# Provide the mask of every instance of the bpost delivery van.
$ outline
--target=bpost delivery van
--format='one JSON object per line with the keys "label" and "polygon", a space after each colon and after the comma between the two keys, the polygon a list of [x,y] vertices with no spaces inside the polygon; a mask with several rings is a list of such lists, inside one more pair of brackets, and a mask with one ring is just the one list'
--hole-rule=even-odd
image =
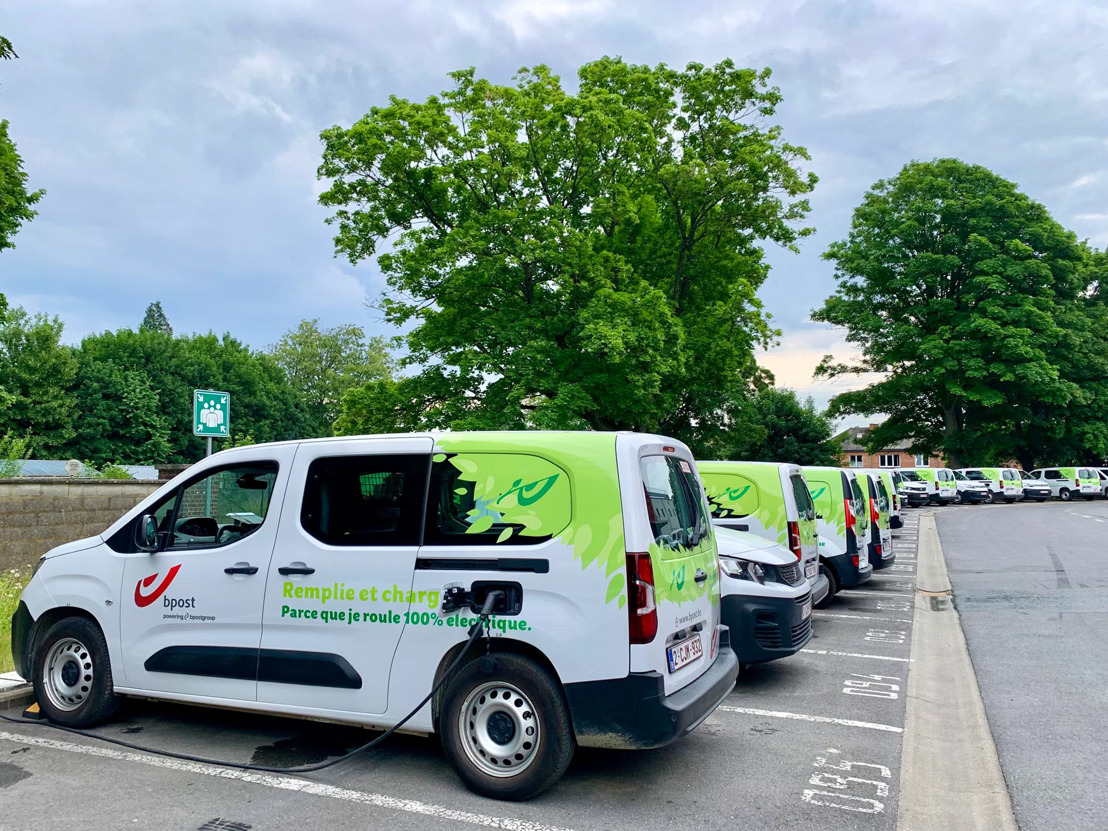
{"label": "bpost delivery van", "polygon": [[928,484],[930,501],[934,504],[942,505],[953,503],[957,495],[956,481],[952,471],[946,468],[919,467],[914,470],[921,480]]}
{"label": "bpost delivery van", "polygon": [[869,531],[869,518],[864,496],[852,471],[834,467],[804,466],[803,470],[815,506],[818,530],[820,571],[828,578],[831,588],[823,602],[816,604],[818,609],[825,607],[839,590],[861,584],[872,576],[873,566],[869,563],[866,543]]}
{"label": "bpost delivery van", "polygon": [[896,471],[888,469],[866,469],[867,472],[876,473],[884,484],[889,501],[889,525],[891,530],[896,530],[903,527],[903,522],[900,513],[900,498],[897,490]]}
{"label": "bpost delivery van", "polygon": [[899,469],[893,472],[896,478],[897,492],[903,504],[916,507],[921,507],[930,503],[930,493],[929,488],[933,488],[932,483],[924,481],[913,469]]}
{"label": "bpost delivery van", "polygon": [[1038,469],[1030,473],[1032,477],[1044,479],[1050,487],[1054,495],[1064,501],[1069,501],[1075,496],[1081,495],[1088,499],[1102,495],[1099,483],[1099,477],[1094,468],[1084,467],[1057,467]]}
{"label": "bpost delivery van", "polygon": [[721,612],[723,624],[728,627],[732,647],[742,664],[762,663],[793,655],[808,643],[812,635],[812,593],[795,556],[785,548],[760,536],[717,526],[715,530],[721,573]]}
{"label": "bpost delivery van", "polygon": [[1012,468],[984,467],[980,468],[968,468],[959,470],[967,480],[984,484],[988,491],[988,495],[985,501],[990,504],[1000,498],[1009,503],[1020,501],[1024,498],[1024,489],[1020,473]]}
{"label": "bpost delivery van", "polygon": [[960,470],[953,470],[957,491],[954,503],[959,504],[975,504],[984,502],[990,504],[994,501],[985,478],[976,479],[967,475]]}
{"label": "bpost delivery van", "polygon": [[735,461],[697,462],[704,483],[714,523],[718,526],[755,534],[787,548],[801,565],[804,577],[811,582],[812,594],[817,604],[825,599],[831,587],[826,577],[820,573],[816,513],[803,472],[799,466],[790,464]]}
{"label": "bpost delivery van", "polygon": [[889,519],[889,507],[888,496],[881,478],[877,473],[862,471],[855,471],[858,483],[865,498],[870,521],[870,530],[868,546],[868,558],[875,571],[885,568],[896,562],[892,547],[892,537]]}
{"label": "bpost delivery van", "polygon": [[362,436],[257,445],[226,450],[203,460],[157,491],[100,535],[59,546],[46,554],[24,592],[13,622],[12,651],[19,671],[32,681],[42,711],[54,723],[83,728],[106,720],[123,694],[388,728],[412,712],[460,653],[479,611],[491,607],[487,641],[480,639],[435,697],[406,727],[440,735],[447,756],[465,783],[478,794],[520,800],[547,789],[563,773],[577,744],[642,748],[662,746],[693,730],[732,689],[739,667],[720,620],[718,557],[702,487],[689,448],[665,437],[625,433],[487,433]]}

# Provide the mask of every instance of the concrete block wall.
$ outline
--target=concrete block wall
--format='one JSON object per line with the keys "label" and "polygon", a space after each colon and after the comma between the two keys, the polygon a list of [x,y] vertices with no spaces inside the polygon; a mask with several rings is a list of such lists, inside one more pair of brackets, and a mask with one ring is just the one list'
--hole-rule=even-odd
{"label": "concrete block wall", "polygon": [[49,478],[0,479],[0,569],[26,569],[34,565],[42,554],[51,548],[65,542],[102,533],[107,527],[162,484],[156,481]]}

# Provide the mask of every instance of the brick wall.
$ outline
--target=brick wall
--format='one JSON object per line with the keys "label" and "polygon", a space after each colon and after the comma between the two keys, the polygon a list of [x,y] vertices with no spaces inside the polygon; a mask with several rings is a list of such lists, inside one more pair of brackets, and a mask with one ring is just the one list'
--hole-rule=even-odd
{"label": "brick wall", "polygon": [[132,507],[163,484],[153,481],[37,478],[25,479],[0,479],[0,569],[24,569],[35,564],[39,557],[52,547],[68,541],[99,534]]}

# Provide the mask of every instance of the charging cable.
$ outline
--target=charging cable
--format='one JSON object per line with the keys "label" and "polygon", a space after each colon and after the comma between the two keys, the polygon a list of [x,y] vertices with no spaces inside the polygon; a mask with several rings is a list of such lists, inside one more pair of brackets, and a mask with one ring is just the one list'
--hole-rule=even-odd
{"label": "charging cable", "polygon": [[457,656],[423,700],[399,722],[374,739],[334,759],[311,765],[292,768],[283,768],[225,761],[141,746],[122,740],[75,728],[66,727],[45,721],[31,721],[0,714],[0,720],[13,723],[46,726],[59,731],[96,739],[133,750],[181,760],[241,770],[282,774],[293,774],[310,773],[328,768],[373,748],[396,733],[422,709],[450,678],[476,640],[487,633],[488,618],[497,600],[504,595],[502,591],[490,591],[478,615],[479,620],[470,627],[468,640]]}

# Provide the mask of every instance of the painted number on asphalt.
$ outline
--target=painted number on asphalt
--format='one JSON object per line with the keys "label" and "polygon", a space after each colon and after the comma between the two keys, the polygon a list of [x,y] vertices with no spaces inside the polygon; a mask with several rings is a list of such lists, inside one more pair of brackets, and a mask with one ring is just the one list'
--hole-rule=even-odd
{"label": "painted number on asphalt", "polygon": [[905,643],[907,633],[903,631],[882,629],[869,629],[864,639],[865,641],[898,644]]}
{"label": "painted number on asphalt", "polygon": [[888,567],[890,571],[902,571],[909,572],[914,571],[915,566],[900,564],[895,564]]}
{"label": "painted number on asphalt", "polygon": [[[881,800],[890,794],[889,783],[883,780],[891,779],[891,769],[882,765],[844,760],[838,749],[827,749],[827,757],[818,757],[813,766],[818,770],[810,776],[809,784],[816,787],[803,790],[802,800],[813,805],[871,814],[878,814],[884,811],[885,803]],[[865,778],[868,776],[879,776],[883,778]]]}
{"label": "painted number on asphalt", "polygon": [[845,694],[889,699],[894,700],[899,698],[900,684],[900,678],[878,675],[866,675],[854,674],[844,682],[844,687],[842,691]]}
{"label": "painted number on asphalt", "polygon": [[877,603],[877,609],[888,611],[895,611],[904,612],[911,611],[913,605],[908,602],[896,600],[879,600]]}

